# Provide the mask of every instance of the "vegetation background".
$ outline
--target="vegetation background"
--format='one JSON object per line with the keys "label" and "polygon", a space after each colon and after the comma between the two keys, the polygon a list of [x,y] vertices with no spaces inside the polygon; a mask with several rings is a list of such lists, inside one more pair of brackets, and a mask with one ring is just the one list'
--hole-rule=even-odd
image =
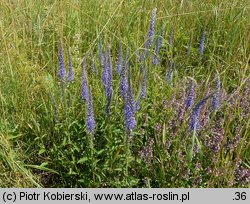
{"label": "vegetation background", "polygon": [[[0,0],[0,183],[0,187],[221,187],[249,187],[250,171],[250,133],[249,96],[250,84],[249,80],[250,38],[250,2],[246,0],[191,0],[42,0]],[[124,102],[119,93],[120,77],[114,72],[120,41],[123,46],[123,54],[128,47],[130,55],[132,88],[136,99],[141,86],[142,77],[138,55],[142,50],[149,28],[151,13],[157,7],[156,22],[156,37],[164,25],[163,46],[160,53],[161,65],[153,65],[151,58],[147,60],[148,73],[147,86],[147,98],[141,101],[141,107],[136,114],[137,123],[132,141],[128,140],[124,124]],[[221,81],[221,108],[208,116],[208,105],[203,108],[201,118],[206,118],[207,122],[197,135],[197,144],[192,139],[192,133],[188,130],[190,110],[186,112],[183,121],[179,122],[178,111],[183,109],[183,101],[187,94],[189,79],[193,78],[195,82],[195,104],[209,92],[215,89],[217,74]],[[113,65],[113,81],[114,93],[111,103],[111,113],[108,118],[105,113],[106,101],[101,79],[101,67],[98,57],[98,45],[101,39],[104,47],[110,45]],[[85,127],[86,106],[81,100],[81,65],[84,55],[87,60],[88,83],[92,88],[96,126],[94,136],[89,135]],[[58,54],[60,39],[64,48],[65,64],[68,60],[67,49],[70,49],[75,76],[74,83],[67,84],[63,90],[65,99],[61,100],[58,76]],[[206,33],[204,56],[199,56],[199,43],[204,28]],[[171,83],[167,83],[166,77],[172,55],[174,62]],[[98,75],[92,71],[93,59],[96,63]],[[192,39],[190,57],[185,53]],[[173,31],[173,48],[169,40],[171,30]],[[216,151],[208,143],[212,141],[213,145],[218,144]],[[190,157],[189,153],[193,144],[194,149]],[[149,53],[155,53],[152,48]]]}

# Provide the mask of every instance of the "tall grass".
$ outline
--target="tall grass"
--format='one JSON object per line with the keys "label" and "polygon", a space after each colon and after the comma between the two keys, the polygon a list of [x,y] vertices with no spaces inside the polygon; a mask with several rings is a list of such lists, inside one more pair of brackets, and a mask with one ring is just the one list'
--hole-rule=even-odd
{"label": "tall grass", "polygon": [[[0,174],[1,187],[132,187],[249,187],[250,130],[249,123],[249,78],[250,74],[249,63],[250,35],[249,12],[250,4],[247,0],[175,1],[166,0],[160,1],[119,1],[115,0],[99,1],[94,0],[88,1],[73,0],[54,1],[2,0],[0,6]],[[140,109],[136,111],[136,127],[131,134],[126,130],[124,115],[124,100],[120,94],[120,76],[115,73],[115,63],[122,42],[123,58],[128,48],[130,64],[128,71],[128,79],[135,101],[139,98],[145,73],[140,71],[140,62],[138,58],[144,50],[149,27],[151,12],[157,7],[155,35],[160,35],[164,26],[165,33],[159,54],[160,65],[153,65],[154,48],[149,49],[145,66],[147,77],[146,85],[147,89],[146,98],[140,100]],[[191,78],[194,83],[195,92],[194,105],[208,94],[216,91],[216,82],[219,74],[221,83],[221,107],[211,113],[210,107],[212,103],[209,99],[201,110],[201,130],[194,133],[189,129],[189,119],[193,108],[185,108],[185,102],[188,92],[188,85]],[[113,92],[110,104],[110,116],[106,114],[107,99],[101,78],[102,68],[99,58],[98,44],[101,40],[105,52],[110,44],[113,72]],[[88,108],[81,98],[81,87],[82,63],[86,55],[86,64],[87,82],[92,91],[96,127],[93,136],[86,129],[86,113]],[[75,77],[75,82],[62,84],[58,78],[58,52],[61,39],[64,50],[66,69],[68,58],[67,49],[70,50]],[[203,54],[199,53],[201,37],[205,30],[205,45]],[[172,59],[173,63],[170,80],[165,81]],[[93,72],[92,61],[96,63],[98,74]],[[173,46],[169,44],[171,29],[173,33]],[[190,42],[190,55],[186,54]]]}

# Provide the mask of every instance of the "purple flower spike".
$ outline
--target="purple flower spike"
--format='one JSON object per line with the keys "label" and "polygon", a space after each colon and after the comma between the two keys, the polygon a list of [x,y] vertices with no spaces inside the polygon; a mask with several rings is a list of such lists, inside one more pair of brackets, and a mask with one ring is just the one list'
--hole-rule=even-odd
{"label": "purple flower spike", "polygon": [[100,38],[98,46],[99,54],[99,59],[101,63],[102,66],[104,63],[104,55],[102,45],[102,41]]}
{"label": "purple flower spike", "polygon": [[171,28],[170,33],[169,40],[169,44],[171,48],[173,45],[173,33],[174,35],[173,31],[174,33],[173,28]]}
{"label": "purple flower spike", "polygon": [[82,77],[81,92],[81,96],[83,101],[87,101],[89,97],[87,82],[86,67],[86,57],[84,57],[82,64]]}
{"label": "purple flower spike", "polygon": [[66,75],[66,71],[65,67],[64,58],[63,50],[62,41],[60,41],[59,50],[59,66],[58,75],[59,79],[61,82],[65,82]]}
{"label": "purple flower spike", "polygon": [[126,94],[128,89],[128,82],[126,73],[128,62],[127,63],[128,57],[128,50],[127,48],[125,59],[124,57],[123,64],[121,72],[121,81],[120,88],[120,92],[123,98],[124,97],[125,97]]}
{"label": "purple flower spike", "polygon": [[186,106],[186,109],[190,108],[193,104],[194,102],[194,97],[195,93],[194,88],[194,83],[192,79],[190,79],[189,87],[188,90],[188,94],[185,102]]}
{"label": "purple flower spike", "polygon": [[213,94],[209,94],[209,95],[199,101],[195,106],[191,114],[190,123],[190,129],[193,131],[199,130],[200,129],[199,118],[200,113],[201,109],[209,98],[212,96],[213,96]]}
{"label": "purple flower spike", "polygon": [[213,95],[212,106],[212,111],[213,111],[217,109],[219,109],[220,105],[220,89],[221,85],[220,81],[220,77],[219,74],[217,79],[216,86],[216,92],[214,96]]}
{"label": "purple flower spike", "polygon": [[110,107],[112,96],[113,91],[112,82],[113,79],[112,74],[112,65],[111,54],[110,47],[108,47],[108,53],[107,53],[104,55],[104,59],[105,63],[103,67],[102,77],[102,81],[105,89],[106,101],[107,99],[106,112],[107,116],[109,116],[110,112]]}
{"label": "purple flower spike", "polygon": [[170,63],[168,71],[166,78],[166,79],[169,85],[171,83],[171,79],[173,70],[173,63],[174,65],[173,60],[171,60]]}
{"label": "purple flower spike", "polygon": [[127,131],[128,129],[130,133],[132,133],[136,125],[135,113],[136,109],[135,103],[132,93],[131,87],[129,85],[126,96],[125,97],[125,120]]}
{"label": "purple flower spike", "polygon": [[110,108],[112,97],[112,93],[106,97],[107,102],[106,107],[106,115],[109,116],[110,114]]}
{"label": "purple flower spike", "polygon": [[163,38],[165,30],[165,26],[163,26],[161,30],[161,32],[156,41],[156,45],[154,57],[153,62],[153,64],[158,65],[159,63],[159,57],[158,57],[160,50],[162,46]]}
{"label": "purple flower spike", "polygon": [[140,105],[141,101],[140,102],[141,99],[141,95],[140,95],[136,103],[135,102],[135,106],[136,110],[139,110],[140,109]]}
{"label": "purple flower spike", "polygon": [[146,87],[147,77],[146,73],[145,73],[142,84],[141,97],[141,98],[145,99],[143,98],[146,98]]}
{"label": "purple flower spike", "polygon": [[111,90],[112,90],[112,83],[113,79],[112,70],[112,62],[110,48],[109,46],[108,51],[108,62],[109,68],[108,66],[109,70],[108,68],[109,77],[108,84],[109,85]]}
{"label": "purple flower spike", "polygon": [[111,59],[110,48],[108,48],[108,54],[107,52],[104,56],[105,65],[104,63],[102,74],[102,80],[105,90],[106,97],[110,95],[112,92],[112,63]]}
{"label": "purple flower spike", "polygon": [[157,9],[155,7],[152,11],[150,22],[150,27],[148,33],[148,38],[146,46],[146,48],[149,48],[153,42],[154,38],[155,29],[155,25],[156,13]]}
{"label": "purple flower spike", "polygon": [[[158,65],[159,63],[159,59],[158,54],[155,53],[154,56],[153,63],[154,65]],[[156,53],[156,50],[155,51]]]}
{"label": "purple flower spike", "polygon": [[112,96],[113,91],[112,84],[112,79],[113,81],[112,74],[112,65],[111,56],[110,47],[108,47],[108,52],[106,58],[106,75],[107,79],[105,87],[106,93],[106,101],[107,99],[106,112],[107,116],[109,116],[110,112],[110,107]]}
{"label": "purple flower spike", "polygon": [[202,55],[204,53],[205,41],[205,28],[202,33],[201,40],[200,39],[199,53]]}
{"label": "purple flower spike", "polygon": [[95,123],[94,114],[93,101],[91,91],[91,89],[89,89],[89,97],[87,103],[87,108],[88,108],[87,112],[87,116],[86,125],[88,132],[92,135],[93,135],[95,128],[96,124]]}
{"label": "purple flower spike", "polygon": [[102,81],[105,88],[107,84],[108,75],[107,74],[107,65],[106,67],[107,63],[107,56],[105,55],[103,55],[103,59],[102,72]]}
{"label": "purple flower spike", "polygon": [[68,75],[68,80],[69,82],[73,82],[74,80],[74,73],[73,69],[72,62],[69,49],[68,50],[68,64],[69,68]]}
{"label": "purple flower spike", "polygon": [[[152,10],[152,12],[150,20],[150,25],[147,38],[145,46],[141,56],[141,60],[143,64],[144,63],[147,53],[148,50],[151,46],[154,40],[155,29],[155,25],[156,13],[157,9],[156,8]],[[141,65],[141,71],[143,67]]]}
{"label": "purple flower spike", "polygon": [[107,78],[106,91],[106,95],[109,96],[112,94],[112,88],[113,90],[112,85],[113,78],[112,75],[112,63],[111,56],[110,47],[108,47],[108,52],[106,60],[106,72]]}
{"label": "purple flower spike", "polygon": [[122,63],[122,44],[120,41],[120,46],[117,60],[116,67],[116,71],[118,75],[120,75]]}
{"label": "purple flower spike", "polygon": [[94,58],[92,58],[92,70],[97,76],[98,74],[98,70],[96,66],[96,63]]}
{"label": "purple flower spike", "polygon": [[145,59],[141,62],[140,67],[140,73],[142,73],[145,68]]}

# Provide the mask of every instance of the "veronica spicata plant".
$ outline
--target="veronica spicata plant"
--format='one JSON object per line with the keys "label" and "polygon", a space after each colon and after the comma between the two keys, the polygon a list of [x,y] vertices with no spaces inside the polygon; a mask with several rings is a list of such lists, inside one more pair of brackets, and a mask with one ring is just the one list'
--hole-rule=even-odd
{"label": "veronica spicata plant", "polygon": [[213,110],[219,109],[220,105],[220,88],[221,86],[220,77],[218,74],[216,84],[216,91],[213,97],[212,104],[212,111],[215,111]]}
{"label": "veronica spicata plant", "polygon": [[150,20],[150,25],[147,38],[146,43],[144,48],[145,48],[143,52],[141,57],[141,61],[144,62],[147,54],[148,49],[150,48],[153,42],[155,33],[156,16],[156,12],[157,10],[155,7],[152,11],[151,17]]}
{"label": "veronica spicata plant", "polygon": [[204,98],[199,101],[195,106],[193,109],[193,110],[191,114],[190,121],[190,129],[193,131],[199,130],[200,129],[199,118],[201,109],[205,104],[208,99],[213,96],[213,92],[212,94],[210,94]]}
{"label": "veronica spicata plant", "polygon": [[136,126],[135,111],[136,110],[134,98],[132,92],[131,87],[129,84],[125,98],[125,122],[127,130],[128,130],[131,134]]}
{"label": "veronica spicata plant", "polygon": [[58,76],[60,81],[63,82],[65,81],[66,75],[66,70],[65,66],[64,57],[63,50],[62,41],[60,41],[59,50],[59,54],[58,59],[59,57],[59,63]]}
{"label": "veronica spicata plant", "polygon": [[68,75],[68,80],[69,82],[73,82],[74,80],[74,74],[72,62],[69,48],[68,50],[68,68],[69,66]]}
{"label": "veronica spicata plant", "polygon": [[157,9],[155,7],[152,11],[150,22],[150,27],[148,33],[148,38],[146,44],[146,48],[150,48],[151,44],[152,45],[154,38],[155,31],[156,17],[156,13]]}
{"label": "veronica spicata plant", "polygon": [[120,45],[117,59],[116,66],[116,71],[118,75],[120,75],[122,64],[122,42],[120,42]]}
{"label": "veronica spicata plant", "polygon": [[106,56],[106,65],[105,63],[106,69],[105,67],[106,73],[105,72],[106,76],[106,82],[105,86],[106,90],[106,96],[110,96],[112,93],[113,88],[112,85],[113,78],[112,75],[112,65],[111,54],[110,47],[108,47],[108,52]]}
{"label": "veronica spicata plant", "polygon": [[201,37],[199,49],[199,53],[202,55],[204,53],[205,41],[205,29],[203,29],[202,36]]}
{"label": "veronica spicata plant", "polygon": [[99,56],[99,60],[102,66],[104,65],[104,55],[102,43],[102,39],[100,37],[98,46]]}
{"label": "veronica spicata plant", "polygon": [[82,64],[82,76],[81,91],[81,95],[82,101],[86,101],[86,103],[89,97],[88,95],[89,95],[88,87],[87,82],[86,66],[86,57],[84,57]]}
{"label": "veronica spicata plant", "polygon": [[186,106],[186,109],[190,108],[190,106],[191,108],[194,102],[194,97],[195,93],[194,86],[194,82],[191,78],[190,80],[188,90],[187,97],[185,102]]}
{"label": "veronica spicata plant", "polygon": [[167,74],[166,79],[169,85],[171,82],[172,75],[173,69],[173,64],[174,66],[173,60],[171,60],[169,66],[169,68]]}
{"label": "veronica spicata plant", "polygon": [[169,45],[171,49],[173,46],[173,36],[174,34],[173,27],[171,27],[170,32],[169,41]]}
{"label": "veronica spicata plant", "polygon": [[159,63],[159,53],[162,46],[165,29],[165,26],[163,26],[158,37],[157,36],[155,51],[154,55],[153,64],[158,65]]}
{"label": "veronica spicata plant", "polygon": [[94,113],[93,100],[91,90],[90,88],[89,91],[87,103],[87,110],[86,125],[88,131],[92,136],[95,130],[96,123],[95,122]]}
{"label": "veronica spicata plant", "polygon": [[127,93],[128,85],[128,81],[126,73],[127,68],[128,64],[128,49],[127,49],[125,57],[123,61],[123,63],[121,73],[120,89],[121,96],[124,97],[125,97],[126,93]]}

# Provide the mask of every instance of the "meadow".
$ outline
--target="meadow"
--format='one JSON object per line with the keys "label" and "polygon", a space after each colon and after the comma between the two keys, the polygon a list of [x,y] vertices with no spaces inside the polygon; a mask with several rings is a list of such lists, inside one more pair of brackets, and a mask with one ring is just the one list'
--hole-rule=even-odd
{"label": "meadow", "polygon": [[191,0],[85,0],[0,0],[0,187],[167,187],[211,187],[250,187],[250,57],[250,2],[246,0]]}

